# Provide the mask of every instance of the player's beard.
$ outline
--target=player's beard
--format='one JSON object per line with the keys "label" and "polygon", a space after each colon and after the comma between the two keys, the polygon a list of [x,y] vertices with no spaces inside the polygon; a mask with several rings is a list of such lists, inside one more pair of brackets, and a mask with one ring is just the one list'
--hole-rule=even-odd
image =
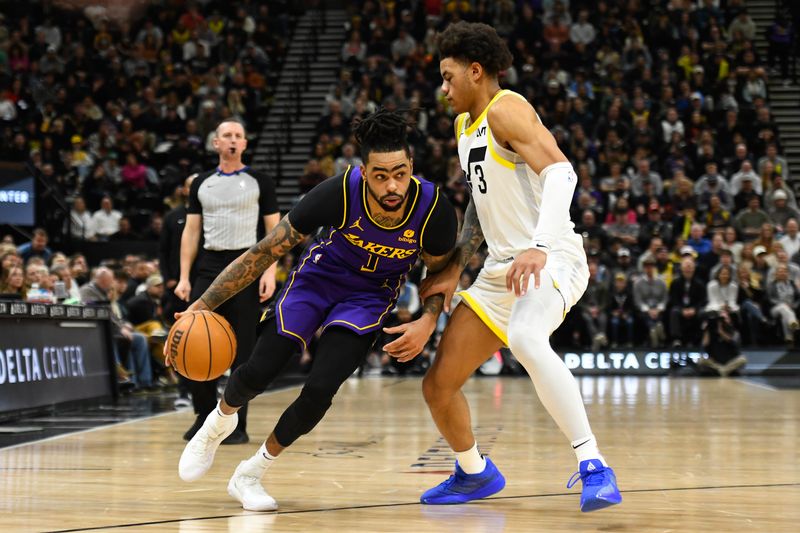
{"label": "player's beard", "polygon": [[[403,207],[406,196],[394,193],[390,193],[380,197],[379,198],[367,183],[367,189],[370,195],[378,202],[380,206],[384,211],[393,212],[400,210]],[[386,199],[398,199],[397,204],[393,206],[385,204]]]}

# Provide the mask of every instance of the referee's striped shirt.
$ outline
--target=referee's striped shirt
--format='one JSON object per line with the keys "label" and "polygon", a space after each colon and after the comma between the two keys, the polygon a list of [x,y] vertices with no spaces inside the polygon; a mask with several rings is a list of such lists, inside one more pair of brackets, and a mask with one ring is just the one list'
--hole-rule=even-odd
{"label": "referee's striped shirt", "polygon": [[193,182],[190,191],[187,214],[201,214],[204,239],[204,249],[213,251],[238,250],[250,247],[257,242],[257,230],[259,222],[264,216],[279,212],[278,208],[274,181],[268,176],[246,166],[239,170],[229,173],[222,172],[219,168],[199,175]]}

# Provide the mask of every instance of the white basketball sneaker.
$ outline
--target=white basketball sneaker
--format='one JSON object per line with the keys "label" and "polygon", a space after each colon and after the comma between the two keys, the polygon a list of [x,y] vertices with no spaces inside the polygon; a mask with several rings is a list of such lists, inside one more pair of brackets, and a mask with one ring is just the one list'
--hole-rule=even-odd
{"label": "white basketball sneaker", "polygon": [[182,480],[189,482],[196,481],[206,474],[212,465],[216,451],[222,441],[235,430],[238,420],[238,414],[223,418],[218,415],[216,409],[210,413],[201,427],[187,444],[181,456],[179,463],[179,475]]}
{"label": "white basketball sneaker", "polygon": [[278,506],[277,501],[267,493],[261,484],[261,480],[264,470],[254,466],[248,461],[242,461],[236,469],[228,484],[228,491],[229,495],[240,502],[245,510],[254,511],[270,511],[277,510]]}

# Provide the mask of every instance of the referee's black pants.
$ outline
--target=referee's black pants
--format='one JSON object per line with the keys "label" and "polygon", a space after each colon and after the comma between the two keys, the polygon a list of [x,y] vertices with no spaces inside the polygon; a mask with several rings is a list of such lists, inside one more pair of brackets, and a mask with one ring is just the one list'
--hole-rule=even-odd
{"label": "referee's black pants", "polygon": [[[259,316],[258,297],[258,279],[233,297],[214,310],[226,318],[235,332],[237,339],[237,354],[232,366],[234,370],[248,359],[254,347]],[[195,266],[196,277],[192,286],[191,299],[193,302],[201,296],[225,267],[246,250],[217,251],[202,250]],[[195,413],[203,419],[217,406],[217,380],[201,382],[189,380],[189,389],[191,393]],[[238,430],[246,431],[247,403],[238,412]]]}

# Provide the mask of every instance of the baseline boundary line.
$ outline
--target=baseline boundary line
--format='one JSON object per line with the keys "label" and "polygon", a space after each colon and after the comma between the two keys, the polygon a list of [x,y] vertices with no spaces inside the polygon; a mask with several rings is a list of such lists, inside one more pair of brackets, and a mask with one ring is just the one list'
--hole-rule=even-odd
{"label": "baseline boundary line", "polygon": [[[169,519],[144,522],[121,524],[59,530],[53,530],[48,533],[68,533],[106,529],[113,529],[148,526],[184,522],[212,520],[241,517],[241,513],[181,519]],[[726,489],[751,488],[800,487],[800,482],[794,483],[754,484],[683,487],[659,488],[624,490],[619,492],[627,494],[662,492]],[[289,511],[278,511],[274,513],[256,513],[268,515],[290,515],[323,512],[365,509],[373,509],[403,507],[415,505],[421,505],[418,501],[393,503],[358,505],[338,507],[309,509]],[[563,492],[561,493],[553,493],[495,497],[487,499],[485,501],[556,497],[565,496],[575,496],[577,492]]]}

